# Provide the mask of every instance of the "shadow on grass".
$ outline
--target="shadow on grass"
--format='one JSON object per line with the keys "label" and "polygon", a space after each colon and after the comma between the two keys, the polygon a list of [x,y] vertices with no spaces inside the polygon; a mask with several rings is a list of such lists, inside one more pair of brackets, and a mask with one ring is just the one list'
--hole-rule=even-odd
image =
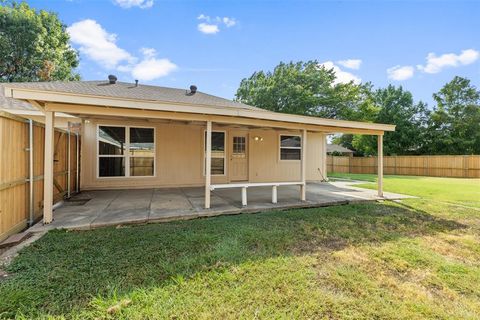
{"label": "shadow on grass", "polygon": [[404,237],[412,237],[448,231],[465,227],[454,221],[436,218],[424,212],[392,203],[370,203],[355,205],[284,211],[274,211],[257,214],[246,214],[168,223],[119,228],[108,228],[82,232],[52,231],[23,251],[6,270],[13,275],[7,280],[0,283],[0,315],[11,318],[19,311],[33,316],[37,314],[65,314],[76,308],[84,308],[93,296],[107,296],[113,293],[124,294],[136,289],[165,285],[177,276],[188,277],[200,272],[228,267],[247,261],[254,261],[279,256],[307,254],[321,250],[337,250],[349,245],[372,244],[395,240]]}

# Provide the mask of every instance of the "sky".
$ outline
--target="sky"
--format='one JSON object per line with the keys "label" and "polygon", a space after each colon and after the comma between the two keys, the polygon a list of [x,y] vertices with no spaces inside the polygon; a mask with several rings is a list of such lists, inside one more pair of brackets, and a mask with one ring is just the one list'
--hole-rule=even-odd
{"label": "sky", "polygon": [[221,1],[181,0],[171,1],[149,0],[32,0],[27,2],[34,8],[56,12],[67,26],[72,46],[79,50],[81,62],[78,70],[83,80],[106,80],[109,73],[116,75],[120,81],[133,82],[137,78],[140,83],[187,89],[193,83],[200,91],[232,99],[241,80],[260,70],[272,70],[280,62],[315,60],[337,72],[337,82],[370,82],[377,88],[393,84],[411,91],[416,101],[422,100],[433,106],[432,94],[457,75],[471,79],[473,84],[480,88],[480,1],[362,1],[356,0],[332,1],[239,1],[227,0]]}

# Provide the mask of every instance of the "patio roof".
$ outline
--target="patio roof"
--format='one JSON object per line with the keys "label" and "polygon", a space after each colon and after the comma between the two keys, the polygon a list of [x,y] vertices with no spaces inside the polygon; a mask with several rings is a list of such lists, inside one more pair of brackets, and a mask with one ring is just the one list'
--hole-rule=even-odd
{"label": "patio roof", "polygon": [[[309,130],[319,130],[332,133],[339,132],[382,135],[384,131],[395,131],[395,125],[328,119],[316,117],[278,113],[255,107],[207,94],[198,91],[194,94],[189,94],[186,90],[154,86],[140,85],[129,83],[119,82],[112,84],[105,81],[74,81],[67,82],[10,83],[5,85],[5,96],[27,101],[40,108],[45,108],[50,111],[66,112],[70,111],[77,114],[87,111],[86,107],[119,108],[118,115],[127,115],[126,109],[166,112],[180,114],[190,114],[197,115],[197,120],[205,121],[204,116],[230,117],[222,120],[233,123],[231,117],[247,119],[253,123],[256,120],[277,122],[288,123],[303,126],[307,125]],[[91,114],[102,113],[99,109],[88,109]],[[190,117],[184,120],[195,120]],[[76,107],[68,109],[72,104]],[[115,110],[110,110],[111,116]],[[150,116],[144,113],[142,117]],[[217,121],[222,119],[211,119]],[[83,105],[79,109],[78,105]],[[268,126],[268,122],[263,124]]]}

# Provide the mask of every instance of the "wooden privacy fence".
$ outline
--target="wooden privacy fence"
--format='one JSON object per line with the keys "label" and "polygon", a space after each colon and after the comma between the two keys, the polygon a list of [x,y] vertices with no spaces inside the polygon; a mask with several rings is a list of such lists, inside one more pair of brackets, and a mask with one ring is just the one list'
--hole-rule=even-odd
{"label": "wooden privacy fence", "polygon": [[[28,225],[40,219],[42,215],[43,201],[44,140],[44,125],[33,121],[4,112],[0,112],[0,242],[11,234],[21,231]],[[56,129],[54,142],[55,146],[54,169],[54,202],[58,202],[71,193],[78,191],[78,183],[77,164],[79,160],[80,140],[76,133]]]}
{"label": "wooden privacy fence", "polygon": [[[384,174],[391,175],[408,175],[425,176],[448,177],[475,178],[480,178],[480,155],[446,155],[434,156],[429,155],[425,156],[384,156]],[[377,174],[377,157],[357,157],[335,156],[327,155],[327,172],[348,173],[354,173]]]}

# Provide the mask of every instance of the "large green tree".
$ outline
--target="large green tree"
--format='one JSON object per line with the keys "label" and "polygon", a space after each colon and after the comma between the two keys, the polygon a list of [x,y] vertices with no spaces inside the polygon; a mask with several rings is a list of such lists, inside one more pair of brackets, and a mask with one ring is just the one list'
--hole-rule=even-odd
{"label": "large green tree", "polygon": [[[412,94],[408,91],[403,89],[401,86],[397,87],[390,85],[388,87],[376,90],[373,94],[374,98],[374,103],[377,107],[377,113],[368,119],[374,122],[397,125],[395,132],[386,132],[384,138],[384,151],[386,155],[407,154],[416,154],[420,153],[424,142],[425,130],[428,114],[427,106],[422,102],[414,103]],[[361,135],[354,135],[351,144],[355,150],[364,155],[372,155],[377,153],[377,146],[376,137]]]}
{"label": "large green tree", "polygon": [[431,115],[427,132],[425,150],[426,153],[435,154],[480,154],[480,92],[472,85],[468,79],[456,76],[453,80],[448,83],[438,92],[433,95],[436,105]]}
{"label": "large green tree", "polygon": [[58,18],[56,14],[42,10],[38,11],[32,8],[25,2],[19,3],[0,0],[0,82],[37,81],[66,80],[77,80],[80,76],[74,71],[79,62],[78,54],[69,44],[69,37],[65,26]]}
{"label": "large green tree", "polygon": [[[418,153],[421,146],[426,114],[426,106],[422,103],[414,103],[411,93],[400,87],[390,86],[384,89],[373,90],[372,84],[335,83],[335,73],[333,69],[327,69],[321,66],[316,60],[305,62],[299,62],[281,63],[271,72],[258,71],[250,77],[242,80],[236,95],[237,100],[252,105],[278,112],[298,114],[345,120],[352,120],[396,124],[398,129],[393,133],[386,133],[384,147],[386,154]],[[376,137],[357,135],[344,135],[334,140],[344,146],[355,149],[359,155],[368,155],[376,153]]]}
{"label": "large green tree", "polygon": [[277,112],[316,116],[338,119],[349,119],[358,117],[357,108],[369,109],[369,84],[363,85],[357,85],[353,83],[335,84],[335,72],[320,65],[316,60],[306,62],[279,63],[272,72],[257,71],[248,78],[242,80],[236,94],[236,100],[241,102]]}

